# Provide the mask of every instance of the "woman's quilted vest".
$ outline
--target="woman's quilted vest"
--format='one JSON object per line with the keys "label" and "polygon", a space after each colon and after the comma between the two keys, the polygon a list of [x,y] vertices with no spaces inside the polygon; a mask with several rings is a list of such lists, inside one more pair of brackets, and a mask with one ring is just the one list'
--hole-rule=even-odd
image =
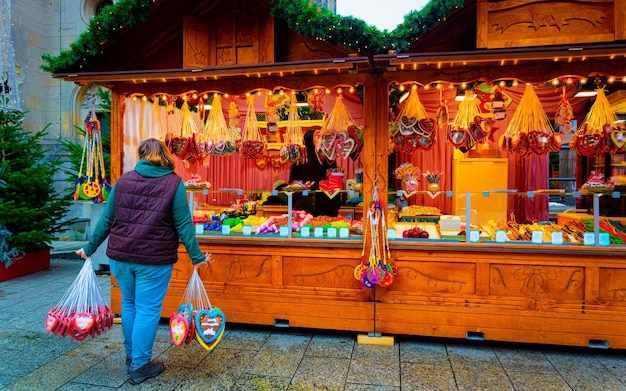
{"label": "woman's quilted vest", "polygon": [[179,243],[179,238],[175,228],[172,213],[172,205],[174,195],[180,182],[180,177],[174,173],[154,178],[141,176],[133,170],[122,175],[116,184],[114,195],[114,220],[110,230],[109,240],[106,254],[113,260],[132,263],[160,265],[171,264],[177,262],[177,251]]}

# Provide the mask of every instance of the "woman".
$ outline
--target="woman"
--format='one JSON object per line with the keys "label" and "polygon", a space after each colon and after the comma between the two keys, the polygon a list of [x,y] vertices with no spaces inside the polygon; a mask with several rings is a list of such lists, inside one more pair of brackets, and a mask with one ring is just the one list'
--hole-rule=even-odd
{"label": "woman", "polygon": [[109,238],[106,253],[110,260],[110,269],[120,288],[122,295],[122,327],[126,352],[126,363],[131,383],[138,384],[151,377],[159,375],[164,369],[163,363],[150,361],[164,299],[171,277],[174,263],[178,260],[177,251],[180,239],[185,247],[194,265],[198,266],[207,259],[200,249],[195,234],[183,181],[174,171],[174,158],[163,143],[155,138],[140,141],[138,152],[140,159],[133,170],[123,174],[112,189],[105,209],[95,228],[88,244],[76,253],[83,258],[91,256],[108,236]]}

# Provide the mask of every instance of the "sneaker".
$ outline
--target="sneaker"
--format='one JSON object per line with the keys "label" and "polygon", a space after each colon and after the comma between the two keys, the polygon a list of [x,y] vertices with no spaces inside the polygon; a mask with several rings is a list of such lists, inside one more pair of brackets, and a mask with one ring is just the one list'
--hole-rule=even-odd
{"label": "sneaker", "polygon": [[130,383],[135,385],[141,383],[147,379],[158,375],[163,372],[164,368],[164,364],[159,362],[150,362],[137,369],[130,372]]}

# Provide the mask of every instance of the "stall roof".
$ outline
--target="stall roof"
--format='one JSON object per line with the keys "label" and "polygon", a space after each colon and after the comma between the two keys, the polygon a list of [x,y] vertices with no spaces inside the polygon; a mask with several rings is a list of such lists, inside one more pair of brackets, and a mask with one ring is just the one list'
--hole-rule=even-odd
{"label": "stall roof", "polygon": [[203,81],[239,78],[251,79],[272,76],[309,76],[327,74],[355,73],[368,70],[370,62],[367,57],[346,57],[339,58],[286,62],[280,63],[258,64],[186,69],[167,69],[145,70],[113,71],[69,73],[61,73],[54,76],[79,83],[130,83],[134,84]]}
{"label": "stall roof", "polygon": [[[220,0],[208,1],[187,0],[167,1],[157,0],[149,3],[149,19],[121,32],[118,39],[107,39],[102,42],[98,61],[77,71],[56,72],[53,76],[80,83],[128,83],[132,84],[177,82],[293,76],[306,76],[376,72],[391,73],[390,78],[419,79],[424,84],[442,81],[456,83],[483,79],[489,81],[508,78],[529,82],[548,82],[555,78],[568,76],[585,77],[595,74],[623,78],[626,74],[626,41],[616,41],[596,43],[477,49],[477,35],[480,7],[484,0],[465,0],[463,7],[453,6],[443,22],[433,26],[418,39],[413,40],[408,53],[376,54],[361,54],[321,39],[305,38],[289,29],[289,21],[281,20],[282,12],[274,19],[269,15],[277,3],[292,4],[281,0]],[[261,62],[252,63],[185,66],[181,59],[185,56],[183,44],[186,16],[191,15],[201,23],[215,24],[238,17],[243,10],[259,16],[259,23],[270,23],[272,44],[283,46],[273,47],[274,53]],[[120,0],[118,4],[138,4],[148,0]],[[431,9],[434,2],[444,3],[444,0],[432,0],[426,8]],[[402,72],[411,72],[411,76],[400,76]],[[345,23],[352,23],[353,19],[346,19]]]}

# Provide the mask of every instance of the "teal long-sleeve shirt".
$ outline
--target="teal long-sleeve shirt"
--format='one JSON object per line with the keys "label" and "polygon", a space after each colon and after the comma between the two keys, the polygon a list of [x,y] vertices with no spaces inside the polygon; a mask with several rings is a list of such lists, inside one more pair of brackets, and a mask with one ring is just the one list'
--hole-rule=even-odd
{"label": "teal long-sleeve shirt", "polygon": [[[205,256],[202,252],[197,241],[195,231],[190,212],[184,183],[181,179],[174,195],[172,206],[172,214],[175,228],[181,241],[185,247],[194,265],[205,260]],[[93,230],[89,242],[83,249],[88,256],[92,255],[108,236],[113,223],[115,206],[115,187],[114,185],[108,197],[108,201],[98,222]],[[135,171],[139,174],[145,177],[160,177],[174,172],[171,168],[164,166],[156,165],[142,159],[138,161],[135,167]]]}

